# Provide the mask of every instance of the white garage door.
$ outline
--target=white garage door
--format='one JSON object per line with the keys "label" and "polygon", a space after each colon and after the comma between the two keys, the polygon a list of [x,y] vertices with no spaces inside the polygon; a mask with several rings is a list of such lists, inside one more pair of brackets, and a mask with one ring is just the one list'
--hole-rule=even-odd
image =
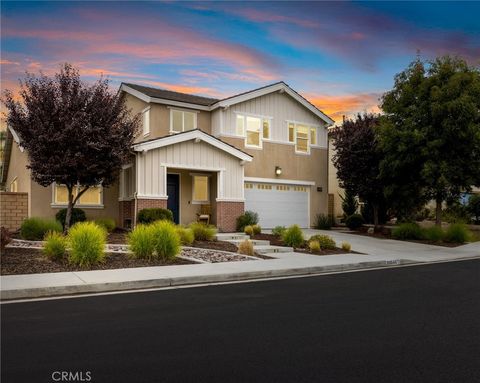
{"label": "white garage door", "polygon": [[271,184],[263,183],[245,182],[245,210],[250,210],[258,213],[259,217],[259,224],[264,228],[272,228],[276,226],[288,226],[293,224],[297,224],[301,227],[305,228],[309,227],[309,186],[295,185]]}

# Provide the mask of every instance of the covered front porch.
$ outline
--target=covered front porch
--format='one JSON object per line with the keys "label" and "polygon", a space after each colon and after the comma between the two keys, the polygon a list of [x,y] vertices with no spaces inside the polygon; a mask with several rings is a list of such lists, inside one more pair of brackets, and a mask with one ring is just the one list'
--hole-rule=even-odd
{"label": "covered front porch", "polygon": [[[253,159],[249,155],[200,130],[194,130],[137,144],[133,147],[136,152],[133,175],[134,193],[127,210],[132,213],[132,222],[136,222],[136,216],[141,209],[157,207],[167,208],[172,211],[176,222],[185,225],[198,220],[199,214],[208,215],[210,223],[216,225],[219,231],[234,231],[236,218],[244,212],[244,163]],[[126,187],[121,178],[121,189]]]}

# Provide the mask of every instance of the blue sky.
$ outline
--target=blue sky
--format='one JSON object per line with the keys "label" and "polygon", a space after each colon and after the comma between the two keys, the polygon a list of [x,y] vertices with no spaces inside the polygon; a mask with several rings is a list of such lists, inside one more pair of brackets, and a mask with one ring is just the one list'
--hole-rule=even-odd
{"label": "blue sky", "polygon": [[474,65],[480,65],[480,2],[178,2],[1,2],[1,64],[2,88],[18,89],[17,81],[27,71],[54,74],[61,62],[70,62],[78,67],[86,80],[95,80],[101,73],[109,77],[114,88],[124,81],[216,97],[223,97],[281,80],[286,82],[335,119],[340,120],[342,115],[377,109],[378,97],[392,86],[394,75],[404,69],[419,51],[422,58],[429,59],[445,54],[458,54]]}

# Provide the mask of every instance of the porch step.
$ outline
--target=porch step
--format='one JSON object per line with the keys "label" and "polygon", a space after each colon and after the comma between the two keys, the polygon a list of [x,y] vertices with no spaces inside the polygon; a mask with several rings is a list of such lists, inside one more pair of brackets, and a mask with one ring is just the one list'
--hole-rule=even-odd
{"label": "porch step", "polygon": [[255,251],[261,254],[278,253],[284,253],[293,252],[293,248],[291,247],[276,246],[270,245],[260,245],[258,246],[254,246]]}
{"label": "porch step", "polygon": [[[270,241],[266,240],[260,240],[250,239],[250,240],[254,246],[258,246],[256,245],[262,246],[266,246],[270,245]],[[226,241],[234,244],[238,246],[238,244],[242,242],[246,239],[248,239],[248,236],[247,238],[241,239],[234,239],[228,240]]]}
{"label": "porch step", "polygon": [[216,239],[220,241],[230,241],[235,240],[242,241],[250,238],[249,236],[242,233],[219,233],[216,235]]}

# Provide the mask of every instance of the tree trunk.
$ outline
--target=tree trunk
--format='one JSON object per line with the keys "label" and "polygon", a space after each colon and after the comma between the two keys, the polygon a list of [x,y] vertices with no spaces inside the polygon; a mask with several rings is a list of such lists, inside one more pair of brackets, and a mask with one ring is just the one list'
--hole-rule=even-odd
{"label": "tree trunk", "polygon": [[373,214],[374,224],[375,230],[379,225],[379,207],[377,203],[373,203],[372,205],[373,209]]}
{"label": "tree trunk", "polygon": [[442,218],[442,200],[438,199],[436,201],[436,226],[441,226]]}
{"label": "tree trunk", "polygon": [[64,233],[65,235],[68,231],[70,227],[71,217],[74,203],[73,198],[73,188],[68,186],[67,185],[68,197],[68,203],[65,220],[64,227]]}

